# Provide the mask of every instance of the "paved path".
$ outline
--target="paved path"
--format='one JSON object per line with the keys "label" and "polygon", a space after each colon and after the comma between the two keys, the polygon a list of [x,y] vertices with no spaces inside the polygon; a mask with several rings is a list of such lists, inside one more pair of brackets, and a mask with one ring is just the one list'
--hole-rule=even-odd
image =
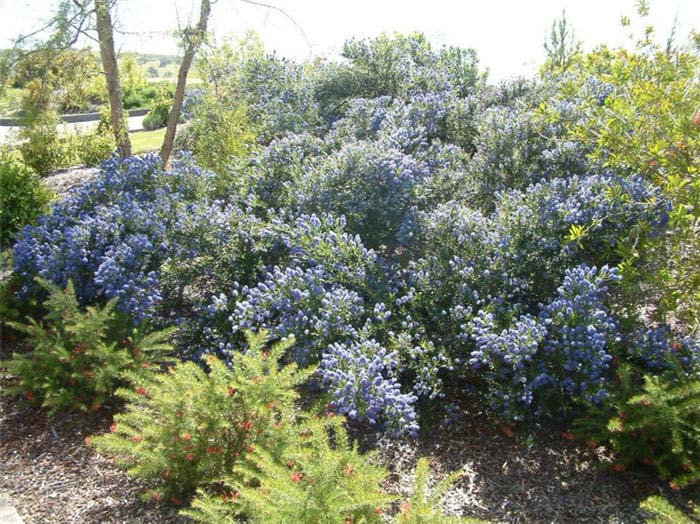
{"label": "paved path", "polygon": [[19,516],[16,511],[10,504],[9,500],[2,494],[0,494],[0,524],[23,524],[22,520]]}
{"label": "paved path", "polygon": [[[88,122],[60,124],[58,128],[61,133],[85,132],[95,128],[98,124],[98,121],[92,121]],[[11,143],[16,141],[16,134],[22,127],[10,126],[0,126],[0,144]],[[129,118],[129,131],[135,131],[142,130],[144,116],[135,116]]]}

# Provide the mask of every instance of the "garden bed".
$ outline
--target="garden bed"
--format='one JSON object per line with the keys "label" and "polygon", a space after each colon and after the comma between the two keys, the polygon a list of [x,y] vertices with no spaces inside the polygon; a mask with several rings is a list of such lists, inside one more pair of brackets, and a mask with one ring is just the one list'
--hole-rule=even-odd
{"label": "garden bed", "polygon": [[110,425],[111,415],[107,413],[85,415],[81,413],[61,414],[51,419],[25,406],[21,406],[2,394],[0,401],[0,456],[3,466],[0,476],[0,491],[7,494],[26,524],[42,524],[76,522],[85,523],[175,523],[186,521],[177,515],[177,508],[140,501],[139,494],[143,486],[112,465],[110,461],[90,451],[84,441],[88,435],[105,430]]}
{"label": "garden bed", "polygon": [[[511,438],[505,435],[483,414],[476,411],[448,431],[441,429],[419,440],[382,439],[378,444],[380,459],[390,467],[391,475],[385,483],[389,491],[404,496],[410,495],[413,469],[418,457],[430,457],[433,472],[463,471],[464,476],[443,501],[443,507],[451,513],[499,522],[528,523],[573,522],[643,523],[647,515],[638,505],[646,496],[662,493],[679,505],[699,497],[700,493],[674,493],[645,471],[614,473],[601,468],[595,450],[583,449],[546,430],[540,430],[529,443],[524,437]],[[177,507],[141,501],[138,495],[146,488],[112,465],[109,460],[89,450],[84,439],[91,434],[105,432],[111,423],[111,414],[63,414],[51,419],[4,396],[0,396],[0,425],[3,429],[0,441],[0,453],[5,467],[0,479],[0,490],[8,494],[26,524],[80,522],[180,523],[188,521],[177,514]]]}

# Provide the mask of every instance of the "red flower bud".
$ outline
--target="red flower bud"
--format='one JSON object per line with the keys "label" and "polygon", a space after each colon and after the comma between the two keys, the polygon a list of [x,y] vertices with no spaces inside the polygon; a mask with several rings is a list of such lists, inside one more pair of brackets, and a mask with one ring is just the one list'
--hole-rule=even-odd
{"label": "red flower bud", "polygon": [[303,477],[303,473],[299,472],[296,472],[291,475],[291,479],[294,483],[298,483]]}

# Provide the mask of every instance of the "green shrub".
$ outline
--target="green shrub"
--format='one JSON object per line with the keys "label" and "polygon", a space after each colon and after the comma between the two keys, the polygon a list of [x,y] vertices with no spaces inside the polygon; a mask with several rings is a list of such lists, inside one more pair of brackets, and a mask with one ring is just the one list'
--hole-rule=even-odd
{"label": "green shrub", "polygon": [[258,449],[248,455],[248,463],[236,465],[218,494],[206,494],[200,491],[200,496],[193,501],[193,509],[185,512],[198,523],[235,524],[237,515],[242,514],[252,523],[367,523],[383,522],[382,514],[393,498],[382,491],[380,484],[387,474],[383,468],[370,462],[370,456],[360,454],[347,435],[342,417],[323,419],[310,419],[307,424],[298,426],[295,436],[281,456],[276,456],[265,449]]}
{"label": "green shrub", "polygon": [[635,383],[635,376],[628,366],[621,366],[618,376],[620,383],[619,392],[611,398],[610,407],[593,409],[588,416],[575,422],[576,433],[589,441],[608,445],[615,454],[616,460],[612,469],[620,471],[634,464],[643,464],[654,467],[662,477],[668,479],[673,490],[700,482],[700,380],[686,379],[680,380],[669,374],[662,376],[645,375],[641,387]]}
{"label": "green shrub", "polygon": [[147,481],[153,488],[149,495],[156,499],[167,498],[177,505],[191,496],[196,489],[219,479],[233,464],[257,448],[263,447],[273,453],[287,440],[286,432],[293,415],[293,404],[297,397],[293,388],[307,378],[311,371],[299,371],[294,364],[280,368],[278,361],[294,342],[291,338],[265,350],[266,333],[248,336],[249,350],[245,353],[237,354],[231,369],[213,356],[205,358],[209,373],[193,362],[180,363],[168,373],[154,376],[118,393],[129,402],[126,411],[115,416],[115,422],[110,433],[95,438],[91,441],[99,452],[117,456],[119,465],[127,469],[132,476]]}
{"label": "green shrub", "polygon": [[6,247],[10,242],[13,235],[25,225],[33,223],[39,216],[47,211],[52,195],[50,191],[42,185],[41,181],[35,173],[15,156],[0,155],[0,248]]}
{"label": "green shrub", "polygon": [[37,173],[43,176],[59,168],[74,165],[77,159],[75,152],[71,147],[67,147],[69,139],[60,137],[57,128],[60,122],[58,115],[54,112],[49,111],[34,118],[20,132],[20,137],[23,141],[19,148],[25,163]]}
{"label": "green shrub", "polygon": [[[224,177],[228,172],[227,167],[231,162],[231,156],[246,157],[255,144],[256,134],[249,120],[244,106],[228,107],[223,105],[210,95],[205,95],[197,105],[194,111],[194,117],[191,122],[182,128],[176,140],[176,149],[192,151],[200,166],[215,171]],[[226,180],[222,180],[220,184],[224,187],[229,185]]]}
{"label": "green shrub", "polygon": [[165,127],[167,124],[172,103],[166,99],[162,99],[155,103],[143,120],[143,125],[144,129],[149,130]]}
{"label": "green shrub", "polygon": [[692,524],[700,520],[700,507],[693,508],[694,518],[689,516],[675,507],[664,498],[660,496],[650,496],[641,503],[639,506],[654,516],[650,519],[646,520],[647,524]]}
{"label": "green shrub", "polygon": [[97,132],[81,135],[77,135],[75,139],[76,150],[81,164],[90,167],[98,165],[103,161],[109,158],[116,148],[114,137],[109,134],[102,134]]}
{"label": "green shrub", "polygon": [[400,504],[397,519],[397,524],[430,524],[434,523],[449,524],[477,524],[484,521],[447,516],[439,508],[439,503],[446,493],[462,475],[458,471],[447,476],[433,488],[429,496],[428,493],[429,459],[421,458],[416,465],[413,496],[409,500]]}
{"label": "green shrub", "polygon": [[8,322],[10,327],[26,334],[33,351],[26,354],[15,354],[5,365],[10,373],[18,378],[18,382],[6,389],[10,395],[19,395],[53,413],[63,409],[96,410],[106,403],[113,401],[115,390],[124,382],[127,369],[133,377],[149,374],[153,362],[159,360],[170,347],[165,342],[173,330],[149,333],[144,331],[124,328],[114,310],[116,300],[110,301],[104,308],[89,307],[84,311],[80,311],[72,283],[62,289],[42,280],[41,283],[50,294],[44,304],[48,312],[41,323],[30,318],[28,323]]}

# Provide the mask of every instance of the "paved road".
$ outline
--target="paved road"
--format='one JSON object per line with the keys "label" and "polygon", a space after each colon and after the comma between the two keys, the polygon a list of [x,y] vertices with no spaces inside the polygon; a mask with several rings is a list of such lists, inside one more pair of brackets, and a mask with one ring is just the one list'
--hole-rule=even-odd
{"label": "paved road", "polygon": [[[86,132],[96,127],[98,123],[97,121],[90,121],[92,122],[70,123],[60,124],[58,128],[60,133],[65,133]],[[12,143],[17,140],[16,135],[20,127],[0,126],[0,144]],[[142,130],[144,116],[135,116],[129,118],[129,130],[132,131]]]}

